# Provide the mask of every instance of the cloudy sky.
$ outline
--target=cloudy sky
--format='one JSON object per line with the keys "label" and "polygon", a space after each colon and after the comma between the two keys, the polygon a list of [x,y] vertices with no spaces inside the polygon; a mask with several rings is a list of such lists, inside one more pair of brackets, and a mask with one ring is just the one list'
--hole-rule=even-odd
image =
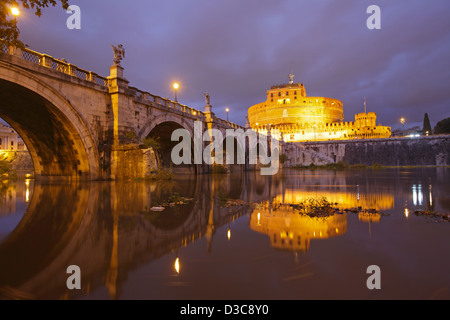
{"label": "cloudy sky", "polygon": [[[182,85],[177,95],[180,102],[202,110],[205,103],[203,93],[209,92],[215,115],[226,118],[225,108],[230,108],[229,120],[244,125],[246,111],[251,105],[264,101],[266,92],[270,85],[288,82],[287,74],[293,69],[296,76],[294,80],[305,84],[308,96],[322,96],[335,98],[343,101],[345,121],[353,121],[355,113],[363,111],[363,101],[366,96],[368,111],[378,112],[378,123],[396,128],[402,115],[409,125],[422,124],[424,113],[428,112],[433,127],[437,121],[450,116],[450,0],[172,0],[69,0],[70,4],[78,5],[81,10],[81,30],[69,30],[65,24],[70,15],[59,7],[45,9],[41,19],[29,11],[22,12],[20,19],[21,39],[34,50],[67,60],[79,67],[108,76],[113,56],[111,44],[123,44],[126,50],[126,57],[122,64],[130,85],[159,96],[173,99],[172,82],[177,81]],[[381,10],[381,30],[369,30],[366,25],[368,5],[377,4]]]}

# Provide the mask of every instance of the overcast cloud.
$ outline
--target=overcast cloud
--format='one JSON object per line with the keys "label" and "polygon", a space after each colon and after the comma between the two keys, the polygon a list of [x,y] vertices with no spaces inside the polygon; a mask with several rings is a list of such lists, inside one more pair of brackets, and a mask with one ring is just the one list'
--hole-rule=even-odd
{"label": "overcast cloud", "polygon": [[[286,83],[292,66],[296,76],[294,81],[304,83],[309,96],[322,96],[340,99],[344,105],[345,121],[353,121],[355,113],[363,110],[363,100],[365,95],[368,111],[378,112],[378,122],[395,127],[403,115],[409,124],[422,123],[424,114],[428,112],[432,125],[450,115],[450,0],[386,0],[382,1],[348,0],[136,0],[129,1],[100,0],[71,0],[81,8],[81,30],[66,29],[67,14],[60,8],[47,8],[40,19],[29,12],[24,12],[20,18],[21,39],[34,50],[65,59],[82,68],[108,76],[113,56],[110,44],[122,43],[126,50],[126,57],[122,64],[130,85],[160,96],[173,99],[171,85],[176,79],[181,85],[177,99],[182,103],[203,110],[205,91],[210,93],[214,112],[224,119],[226,106],[230,108],[230,120],[243,125],[248,107],[265,100],[266,90],[273,84]],[[367,6],[375,4],[381,7],[381,30],[369,30],[366,26]]]}

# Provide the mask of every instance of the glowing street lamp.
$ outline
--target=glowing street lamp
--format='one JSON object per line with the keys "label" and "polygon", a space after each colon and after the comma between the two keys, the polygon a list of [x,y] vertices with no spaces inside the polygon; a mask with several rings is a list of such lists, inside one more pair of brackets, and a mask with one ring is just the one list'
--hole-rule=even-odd
{"label": "glowing street lamp", "polygon": [[402,125],[402,135],[404,135],[404,130],[405,118],[402,117],[400,120],[400,121]]}
{"label": "glowing street lamp", "polygon": [[10,10],[12,15],[15,16],[19,16],[20,14],[20,10],[16,7],[11,7]]}
{"label": "glowing street lamp", "polygon": [[178,83],[174,83],[173,86],[175,93],[175,102],[179,102],[177,100],[177,90],[179,89],[179,85]]}
{"label": "glowing street lamp", "polygon": [[227,117],[227,121],[229,121],[228,117],[229,109],[230,108],[226,108]]}

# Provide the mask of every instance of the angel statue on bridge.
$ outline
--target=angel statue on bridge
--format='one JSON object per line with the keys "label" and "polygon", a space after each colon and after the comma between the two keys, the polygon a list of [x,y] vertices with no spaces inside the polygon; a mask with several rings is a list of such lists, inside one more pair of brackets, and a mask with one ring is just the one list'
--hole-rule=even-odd
{"label": "angel statue on bridge", "polygon": [[123,59],[124,57],[125,59],[125,50],[122,44],[119,44],[117,47],[112,45],[111,44],[111,49],[112,47],[114,53],[114,57],[113,61],[115,66],[121,66],[120,64]]}
{"label": "angel statue on bridge", "polygon": [[205,93],[204,96],[205,96],[206,104],[206,105],[210,105],[210,97],[209,93]]}

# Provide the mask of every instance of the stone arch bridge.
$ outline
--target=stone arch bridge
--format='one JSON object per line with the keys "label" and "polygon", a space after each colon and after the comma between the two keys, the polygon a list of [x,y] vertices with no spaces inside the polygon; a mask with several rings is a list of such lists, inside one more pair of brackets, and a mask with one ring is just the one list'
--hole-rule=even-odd
{"label": "stone arch bridge", "polygon": [[[193,134],[195,121],[201,121],[203,130],[218,129],[225,134],[226,129],[244,129],[243,127],[216,117],[208,102],[203,111],[131,87],[123,75],[123,68],[117,62],[112,66],[108,77],[103,77],[47,55],[27,49],[19,49],[0,43],[0,116],[14,128],[23,139],[32,157],[37,179],[69,178],[75,180],[88,180],[142,177],[148,172],[151,160],[160,165],[169,166],[171,149],[176,142],[171,141],[171,133],[178,128],[183,128]],[[156,154],[149,148],[146,152],[143,142],[148,137],[158,138],[161,148]],[[207,172],[211,166],[199,165],[192,165],[186,168],[192,172]]]}

